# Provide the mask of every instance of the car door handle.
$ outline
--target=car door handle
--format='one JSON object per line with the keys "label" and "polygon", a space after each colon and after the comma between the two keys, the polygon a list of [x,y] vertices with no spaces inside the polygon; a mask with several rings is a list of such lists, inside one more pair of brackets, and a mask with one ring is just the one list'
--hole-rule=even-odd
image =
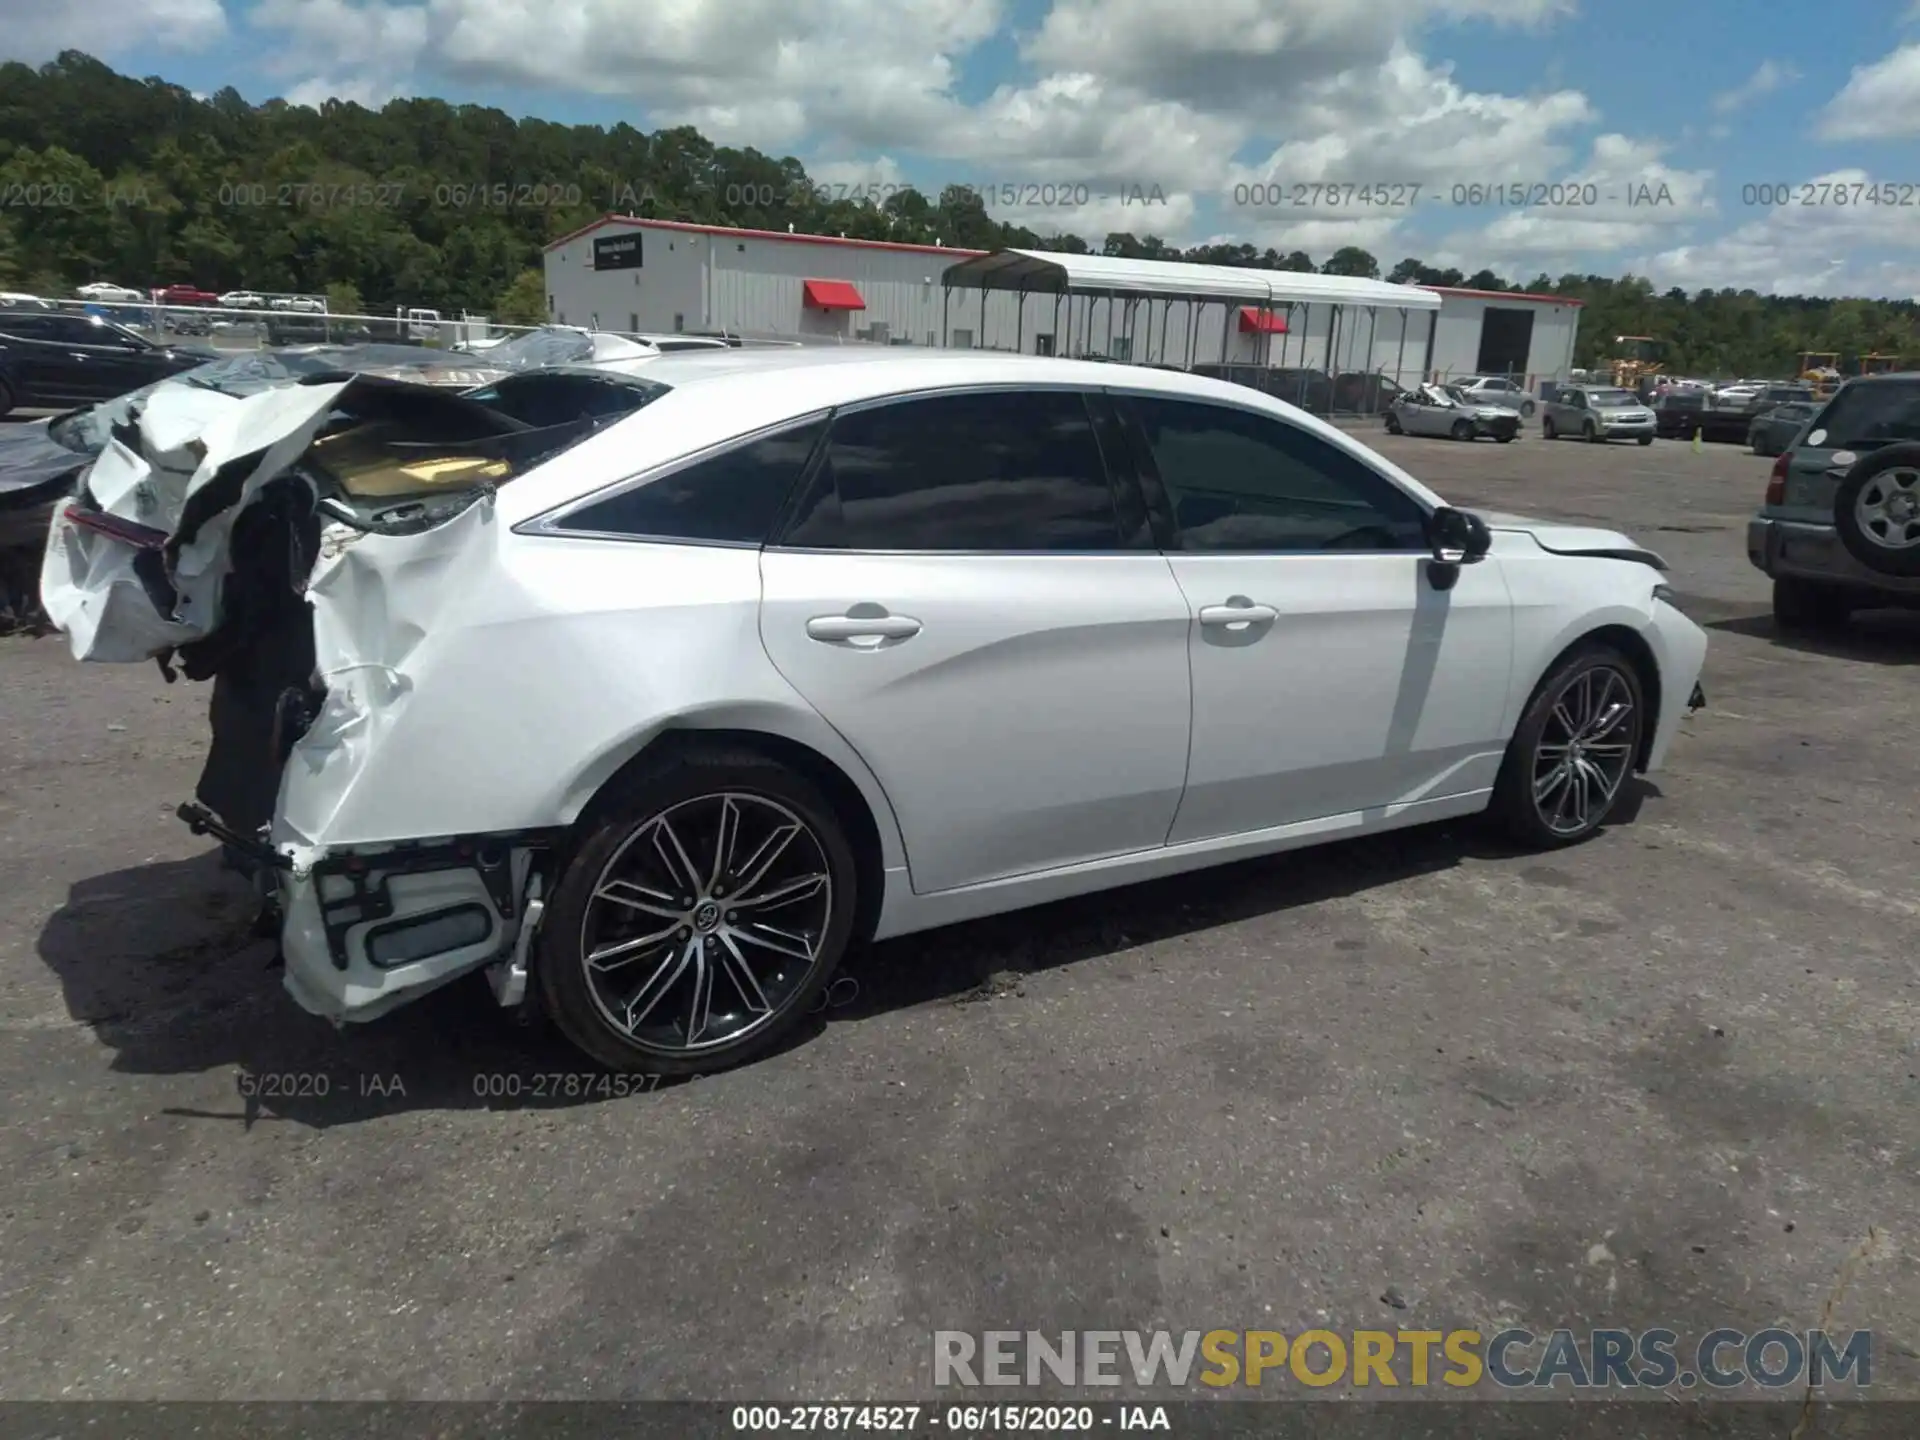
{"label": "car door handle", "polygon": [[806,632],[812,639],[829,642],[842,642],[864,640],[904,639],[918,634],[922,627],[920,621],[911,617],[885,614],[875,615],[848,615],[815,617],[807,621]]}
{"label": "car door handle", "polygon": [[1200,608],[1197,616],[1203,626],[1229,626],[1252,623],[1267,623],[1277,619],[1279,613],[1275,608],[1260,604],[1247,603],[1205,606]]}

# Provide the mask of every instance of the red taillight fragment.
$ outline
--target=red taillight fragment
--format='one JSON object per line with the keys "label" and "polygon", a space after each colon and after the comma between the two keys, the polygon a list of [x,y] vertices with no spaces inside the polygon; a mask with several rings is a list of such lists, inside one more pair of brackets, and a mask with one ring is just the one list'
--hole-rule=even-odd
{"label": "red taillight fragment", "polygon": [[65,518],[72,523],[108,536],[139,549],[159,549],[165,546],[169,532],[122,519],[79,504],[70,504],[64,511]]}
{"label": "red taillight fragment", "polygon": [[1779,456],[1772,467],[1764,501],[1767,506],[1779,506],[1784,504],[1785,488],[1793,452],[1787,451]]}

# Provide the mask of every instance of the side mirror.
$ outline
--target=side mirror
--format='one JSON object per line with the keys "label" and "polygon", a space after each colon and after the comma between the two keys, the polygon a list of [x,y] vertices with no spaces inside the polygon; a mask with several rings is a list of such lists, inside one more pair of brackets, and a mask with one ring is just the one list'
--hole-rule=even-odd
{"label": "side mirror", "polygon": [[1491,549],[1491,534],[1485,522],[1473,513],[1444,506],[1432,513],[1428,523],[1428,536],[1436,560],[1454,563],[1469,563],[1483,557]]}

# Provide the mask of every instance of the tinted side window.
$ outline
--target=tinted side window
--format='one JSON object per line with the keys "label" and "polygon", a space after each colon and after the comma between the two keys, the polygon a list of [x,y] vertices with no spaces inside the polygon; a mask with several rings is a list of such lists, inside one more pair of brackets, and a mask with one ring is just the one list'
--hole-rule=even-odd
{"label": "tinted side window", "polygon": [[1136,397],[1130,403],[1146,438],[1177,523],[1181,550],[1195,551],[1425,550],[1425,512],[1413,498],[1348,454],[1292,425],[1229,407]]}
{"label": "tinted side window", "polygon": [[1813,430],[1827,432],[1821,443],[1824,448],[1852,448],[1920,439],[1920,385],[1909,381],[1875,382],[1845,384],[1814,423]]}
{"label": "tinted side window", "polygon": [[0,337],[9,336],[22,339],[43,340],[49,338],[49,318],[36,316],[14,316],[0,311]]}
{"label": "tinted side window", "polygon": [[925,551],[1080,551],[1121,549],[1114,501],[1085,400],[1076,392],[1036,391],[933,396],[843,413],[833,423],[822,472],[784,543],[805,548]]}
{"label": "tinted side window", "polygon": [[825,419],[774,433],[663,475],[570,513],[559,523],[562,529],[639,537],[758,544],[764,542],[821,437]]}

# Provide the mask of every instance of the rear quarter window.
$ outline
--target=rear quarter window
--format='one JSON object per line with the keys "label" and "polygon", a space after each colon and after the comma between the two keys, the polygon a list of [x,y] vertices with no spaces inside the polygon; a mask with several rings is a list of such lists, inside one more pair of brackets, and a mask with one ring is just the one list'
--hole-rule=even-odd
{"label": "rear quarter window", "polygon": [[1864,448],[1909,441],[1920,441],[1920,380],[1845,385],[1811,425],[1809,436],[1824,434],[1818,442],[1823,448]]}

